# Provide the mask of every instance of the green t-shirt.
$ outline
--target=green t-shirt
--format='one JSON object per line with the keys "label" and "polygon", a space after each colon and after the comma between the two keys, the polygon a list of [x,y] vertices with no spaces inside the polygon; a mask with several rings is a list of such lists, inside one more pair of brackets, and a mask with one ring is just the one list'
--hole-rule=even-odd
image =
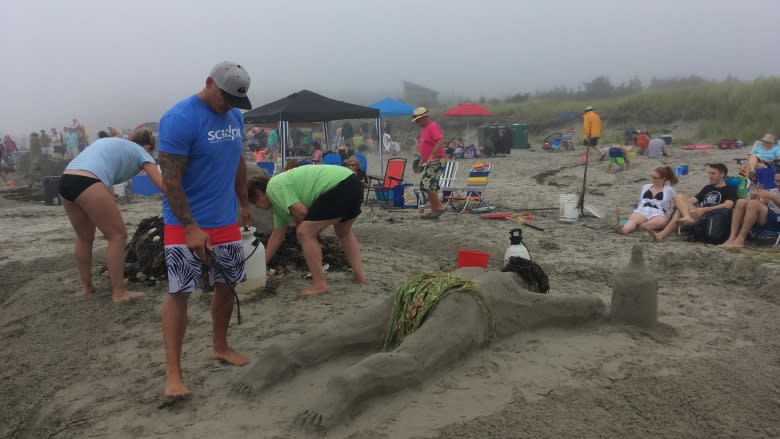
{"label": "green t-shirt", "polygon": [[336,186],[351,175],[352,171],[345,167],[334,165],[304,165],[279,174],[270,179],[265,193],[272,205],[275,228],[296,224],[288,208],[296,203],[300,202],[309,208],[318,197]]}

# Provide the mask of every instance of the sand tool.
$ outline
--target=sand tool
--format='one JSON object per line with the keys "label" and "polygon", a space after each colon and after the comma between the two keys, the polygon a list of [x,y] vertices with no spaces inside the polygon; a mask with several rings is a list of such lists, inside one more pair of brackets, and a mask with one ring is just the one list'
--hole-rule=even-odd
{"label": "sand tool", "polygon": [[527,222],[535,219],[533,215],[527,214],[516,216],[511,212],[498,212],[496,213],[491,213],[481,214],[479,218],[488,219],[504,219],[516,222],[516,223],[527,226],[540,231],[546,230],[536,225],[534,225]]}

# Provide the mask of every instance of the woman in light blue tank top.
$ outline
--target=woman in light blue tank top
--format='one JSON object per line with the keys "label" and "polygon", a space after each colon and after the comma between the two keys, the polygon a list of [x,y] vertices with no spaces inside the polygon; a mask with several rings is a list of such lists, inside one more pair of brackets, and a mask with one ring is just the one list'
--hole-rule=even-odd
{"label": "woman in light blue tank top", "polygon": [[143,295],[139,292],[126,291],[124,285],[124,250],[127,234],[124,222],[111,190],[112,185],[127,181],[143,169],[157,188],[164,189],[162,178],[154,159],[150,154],[156,143],[153,133],[148,128],[131,134],[131,140],[119,138],[105,138],[97,140],[70,162],[61,176],[59,194],[63,206],[76,234],[75,245],[76,262],[82,285],[82,295],[88,296],[95,291],[91,276],[92,247],[96,228],[100,230],[108,241],[107,265],[111,283],[113,302],[119,302]]}

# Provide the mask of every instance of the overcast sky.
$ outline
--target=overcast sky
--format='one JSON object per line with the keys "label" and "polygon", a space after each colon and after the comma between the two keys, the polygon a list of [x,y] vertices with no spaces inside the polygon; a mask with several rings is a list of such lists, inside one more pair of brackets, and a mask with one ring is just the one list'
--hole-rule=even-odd
{"label": "overcast sky", "polygon": [[109,125],[127,129],[147,120],[157,120],[170,105],[200,90],[213,64],[229,59],[244,65],[253,79],[249,94],[255,107],[305,88],[333,97],[367,104],[369,99],[400,95],[403,78],[454,96],[503,96],[561,85],[573,87],[604,73],[616,84],[637,75],[646,83],[651,77],[695,74],[720,80],[730,73],[743,80],[779,74],[780,64],[776,46],[780,38],[780,1],[776,0],[502,0],[383,0],[204,1],[200,0],[1,0],[0,5],[0,75],[2,86],[0,133],[24,134],[36,129],[65,126],[74,116],[86,124],[91,135]]}

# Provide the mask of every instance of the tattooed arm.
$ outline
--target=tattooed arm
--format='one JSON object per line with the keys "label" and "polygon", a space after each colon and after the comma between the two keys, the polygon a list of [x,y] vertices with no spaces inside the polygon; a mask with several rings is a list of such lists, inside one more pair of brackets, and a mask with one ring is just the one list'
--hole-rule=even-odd
{"label": "tattooed arm", "polygon": [[[209,236],[194,221],[186,194],[182,186],[181,178],[188,162],[188,156],[171,154],[160,152],[159,159],[166,196],[171,210],[185,229],[187,247],[191,250],[202,260],[206,259],[205,249],[211,249]],[[247,196],[245,189],[245,197]]]}
{"label": "tattooed arm", "polygon": [[247,172],[245,160],[241,157],[236,175],[235,188],[240,208],[240,217],[241,225],[248,227],[253,224],[253,218],[249,203],[247,187]]}

